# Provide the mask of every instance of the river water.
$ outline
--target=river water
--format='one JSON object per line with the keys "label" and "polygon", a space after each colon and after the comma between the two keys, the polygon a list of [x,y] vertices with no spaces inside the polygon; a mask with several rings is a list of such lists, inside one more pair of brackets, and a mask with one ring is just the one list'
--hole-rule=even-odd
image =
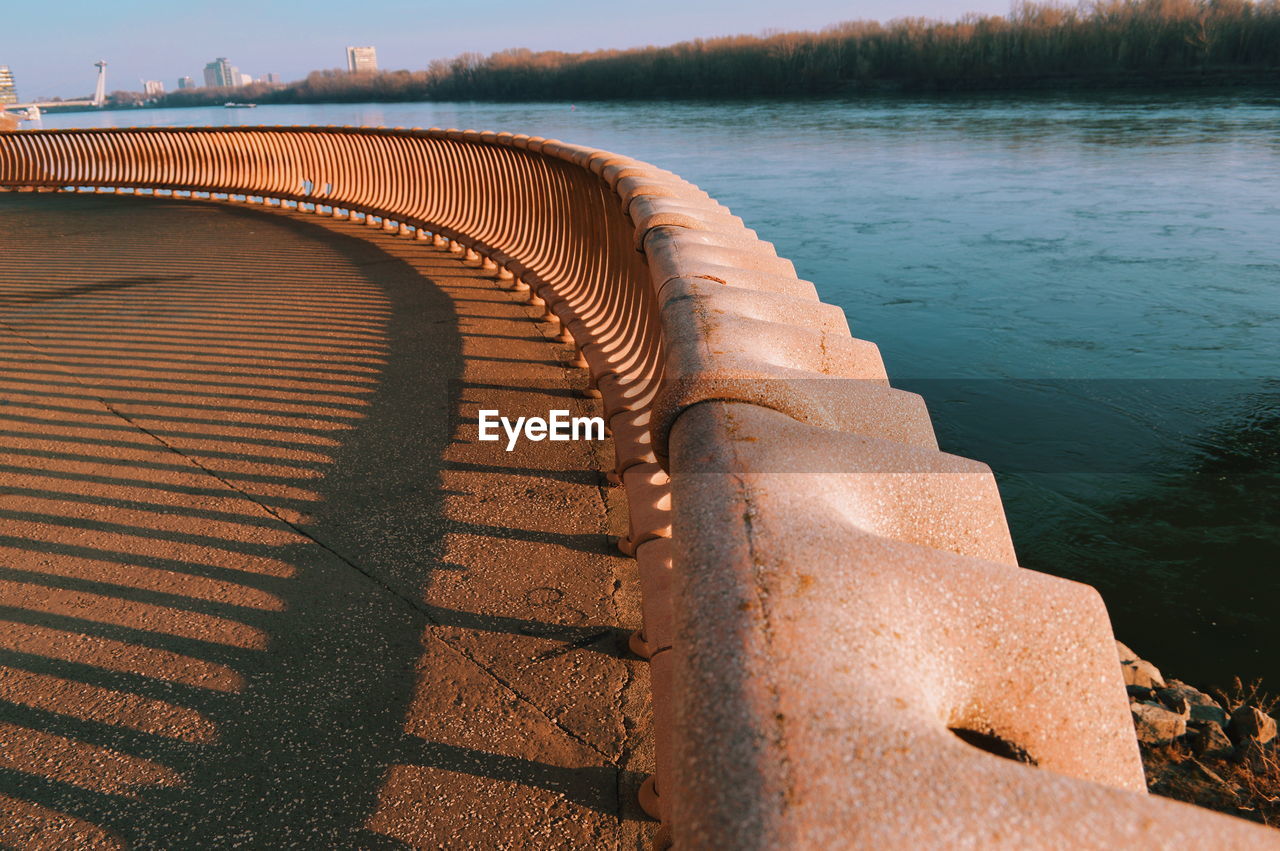
{"label": "river water", "polygon": [[675,170],[729,206],[847,314],[855,334],[878,342],[895,385],[925,394],[944,449],[986,461],[995,467],[1022,565],[1094,584],[1106,599],[1118,637],[1171,674],[1204,687],[1257,677],[1280,691],[1280,330],[1280,95],[1238,91],[700,103],[460,104],[368,104],[126,111],[45,116],[43,127],[231,124],[436,126],[524,132],[614,150]]}

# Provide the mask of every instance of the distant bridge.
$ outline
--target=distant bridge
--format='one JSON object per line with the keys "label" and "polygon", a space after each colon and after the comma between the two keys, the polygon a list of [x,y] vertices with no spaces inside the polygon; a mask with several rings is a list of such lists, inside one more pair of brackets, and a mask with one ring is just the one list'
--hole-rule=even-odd
{"label": "distant bridge", "polygon": [[106,61],[101,59],[93,64],[93,68],[97,68],[97,83],[93,91],[92,99],[73,101],[33,101],[29,104],[0,104],[0,114],[13,110],[44,109],[53,109],[60,106],[100,106],[106,102]]}
{"label": "distant bridge", "polygon": [[64,107],[102,107],[105,102],[105,71],[107,63],[101,60],[93,65],[98,69],[94,98],[90,99],[67,101],[58,100],[52,101],[0,105],[0,111],[8,111],[27,110],[32,108],[45,109]]}
{"label": "distant bridge", "polygon": [[23,110],[34,107],[42,109],[72,106],[81,107],[89,107],[97,105],[90,98],[85,100],[37,102],[14,104],[7,104],[2,107],[7,111],[16,110]]}

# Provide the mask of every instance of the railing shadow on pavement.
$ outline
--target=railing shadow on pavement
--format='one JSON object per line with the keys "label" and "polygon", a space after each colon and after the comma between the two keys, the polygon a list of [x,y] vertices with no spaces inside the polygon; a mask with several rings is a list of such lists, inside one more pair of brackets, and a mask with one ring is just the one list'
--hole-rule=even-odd
{"label": "railing shadow on pavement", "polygon": [[[510,542],[569,543],[560,532],[490,524],[470,530],[443,521],[449,492],[440,480],[459,417],[448,415],[468,370],[451,299],[425,271],[359,237],[264,211],[158,203],[152,200],[71,198],[64,209],[25,210],[36,222],[66,225],[107,214],[127,218],[131,240],[71,234],[39,251],[22,231],[0,234],[0,252],[17,260],[0,275],[0,303],[4,303],[0,435],[4,447],[0,584],[0,783],[9,817],[54,842],[58,830],[90,844],[151,847],[240,841],[402,847],[393,827],[374,831],[387,775],[397,766],[463,772],[499,786],[529,784],[616,818],[620,768],[567,766],[424,738],[404,730],[418,684],[424,640],[454,668],[487,671],[438,628],[521,636],[543,652],[564,646],[617,659],[618,628],[565,624],[429,604],[433,572],[450,569],[448,536],[476,534]],[[445,255],[436,265],[459,286],[493,286]],[[504,473],[460,464],[466,475],[484,480]],[[410,509],[392,518],[380,509],[391,500]],[[416,324],[428,313],[437,321],[428,337]],[[437,414],[419,418],[425,399]],[[564,480],[596,483],[575,472]]]}

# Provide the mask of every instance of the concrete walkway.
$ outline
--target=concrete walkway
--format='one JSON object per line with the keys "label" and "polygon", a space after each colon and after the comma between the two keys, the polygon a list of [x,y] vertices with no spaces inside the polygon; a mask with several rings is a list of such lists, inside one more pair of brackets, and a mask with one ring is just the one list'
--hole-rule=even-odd
{"label": "concrete walkway", "polygon": [[445,251],[344,221],[238,206],[111,196],[0,196],[0,844],[21,848],[167,848],[641,847],[653,829],[631,802],[650,761],[647,670],[625,652],[625,633],[639,624],[632,562],[615,556],[606,536],[624,529],[623,500],[598,473],[608,445],[525,442],[513,452],[474,440],[477,408],[543,415],[551,408],[596,413],[572,391],[586,376],[561,367],[566,351],[513,295]]}

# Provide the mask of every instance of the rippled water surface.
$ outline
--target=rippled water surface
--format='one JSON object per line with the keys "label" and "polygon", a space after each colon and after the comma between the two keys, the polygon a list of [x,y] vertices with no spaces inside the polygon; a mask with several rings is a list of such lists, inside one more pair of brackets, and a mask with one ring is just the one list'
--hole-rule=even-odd
{"label": "rippled water surface", "polygon": [[1022,564],[1096,585],[1107,600],[1119,637],[1175,675],[1207,686],[1260,675],[1280,691],[1280,369],[1280,94],[1248,92],[728,103],[556,104],[371,104],[91,113],[45,117],[44,127],[233,124],[358,124],[511,130],[615,150],[677,171],[731,207],[847,313],[855,334],[878,342],[895,383],[927,396],[944,449],[988,461],[996,468]]}

